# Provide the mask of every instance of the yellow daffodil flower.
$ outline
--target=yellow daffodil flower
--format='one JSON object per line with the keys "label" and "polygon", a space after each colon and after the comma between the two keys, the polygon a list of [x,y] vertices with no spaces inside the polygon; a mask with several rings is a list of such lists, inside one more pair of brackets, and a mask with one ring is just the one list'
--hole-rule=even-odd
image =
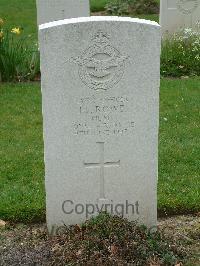
{"label": "yellow daffodil flower", "polygon": [[3,37],[3,31],[0,31],[0,41]]}
{"label": "yellow daffodil flower", "polygon": [[0,19],[0,25],[1,27],[4,23],[3,19],[1,17]]}
{"label": "yellow daffodil flower", "polygon": [[10,31],[13,33],[19,35],[21,33],[20,28],[14,28]]}

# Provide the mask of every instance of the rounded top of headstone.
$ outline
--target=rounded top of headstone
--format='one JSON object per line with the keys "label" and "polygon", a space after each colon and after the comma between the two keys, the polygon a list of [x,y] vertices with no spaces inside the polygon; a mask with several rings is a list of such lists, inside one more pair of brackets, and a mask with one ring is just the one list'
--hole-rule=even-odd
{"label": "rounded top of headstone", "polygon": [[43,24],[42,24],[39,26],[39,30],[42,30],[50,28],[64,25],[81,23],[92,22],[127,22],[140,24],[153,26],[157,27],[161,27],[160,26],[157,22],[143,19],[126,17],[110,16],[93,16],[89,17],[83,17],[67,19],[56,21],[51,22]]}

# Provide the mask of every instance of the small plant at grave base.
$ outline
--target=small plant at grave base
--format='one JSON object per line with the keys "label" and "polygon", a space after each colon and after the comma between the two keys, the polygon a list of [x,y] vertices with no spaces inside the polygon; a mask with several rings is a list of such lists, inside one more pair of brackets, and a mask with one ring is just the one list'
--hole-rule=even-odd
{"label": "small plant at grave base", "polygon": [[166,76],[180,77],[183,76],[200,76],[200,29],[194,30],[189,28],[183,30],[178,33],[174,34],[173,36],[168,39],[164,39],[162,44],[161,63],[161,75]]}
{"label": "small plant at grave base", "polygon": [[31,49],[29,44],[28,46],[28,39],[24,36],[23,31],[20,27],[15,27],[11,29],[6,28],[3,19],[0,18],[0,81],[18,81],[33,80],[39,72],[39,53],[37,47]]}
{"label": "small plant at grave base", "polygon": [[157,1],[155,0],[112,0],[106,5],[106,9],[107,13],[114,15],[118,15],[137,14],[157,14],[159,11],[159,6]]}
{"label": "small plant at grave base", "polygon": [[55,265],[63,265],[63,263],[67,265],[129,265],[176,265],[186,256],[184,251],[180,247],[170,246],[160,232],[150,233],[146,227],[137,225],[137,222],[130,222],[127,220],[116,216],[112,216],[106,213],[101,213],[96,217],[91,219],[80,226],[78,225],[70,227],[66,227],[65,231],[58,235],[53,243],[53,247],[51,248],[54,252],[53,256]]}

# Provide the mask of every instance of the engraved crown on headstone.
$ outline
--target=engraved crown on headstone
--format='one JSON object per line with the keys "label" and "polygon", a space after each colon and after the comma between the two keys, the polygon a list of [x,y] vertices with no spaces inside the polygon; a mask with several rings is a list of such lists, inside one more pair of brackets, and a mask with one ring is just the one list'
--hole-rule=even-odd
{"label": "engraved crown on headstone", "polygon": [[184,14],[192,14],[196,8],[197,8],[199,4],[199,0],[178,0],[177,3],[177,7],[180,12]]}
{"label": "engraved crown on headstone", "polygon": [[92,45],[87,48],[79,57],[73,58],[71,60],[79,65],[79,76],[83,83],[88,87],[95,90],[108,90],[119,82],[122,78],[124,73],[126,56],[122,55],[110,42],[109,38],[107,34],[99,30],[94,36],[91,41],[92,41]]}
{"label": "engraved crown on headstone", "polygon": [[198,24],[200,11],[200,0],[160,0],[160,24],[162,28],[162,32],[165,37],[169,36],[169,34],[172,34],[179,31],[184,28],[189,28],[187,27],[194,29],[196,28],[196,24]]}

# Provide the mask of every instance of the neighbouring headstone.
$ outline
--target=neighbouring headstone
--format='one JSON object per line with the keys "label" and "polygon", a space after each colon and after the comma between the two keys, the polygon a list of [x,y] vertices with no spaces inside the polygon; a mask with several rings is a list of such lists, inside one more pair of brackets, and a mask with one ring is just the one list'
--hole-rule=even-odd
{"label": "neighbouring headstone", "polygon": [[184,28],[196,28],[200,22],[200,0],[161,0],[160,5],[160,24],[162,28],[162,33],[165,34],[171,34],[176,32]]}
{"label": "neighbouring headstone", "polygon": [[41,62],[45,152],[47,215],[48,227],[50,231],[63,225],[80,223],[101,211],[105,211],[123,216],[131,220],[137,220],[141,223],[150,226],[156,225],[157,215],[157,175],[158,153],[159,101],[160,63],[160,28],[157,23],[138,19],[114,17],[91,17],[65,20],[40,26]]}
{"label": "neighbouring headstone", "polygon": [[61,20],[69,18],[81,17],[85,17],[90,15],[90,9],[89,0],[36,0],[37,6],[37,15],[38,25],[45,23],[47,23],[53,21]]}

